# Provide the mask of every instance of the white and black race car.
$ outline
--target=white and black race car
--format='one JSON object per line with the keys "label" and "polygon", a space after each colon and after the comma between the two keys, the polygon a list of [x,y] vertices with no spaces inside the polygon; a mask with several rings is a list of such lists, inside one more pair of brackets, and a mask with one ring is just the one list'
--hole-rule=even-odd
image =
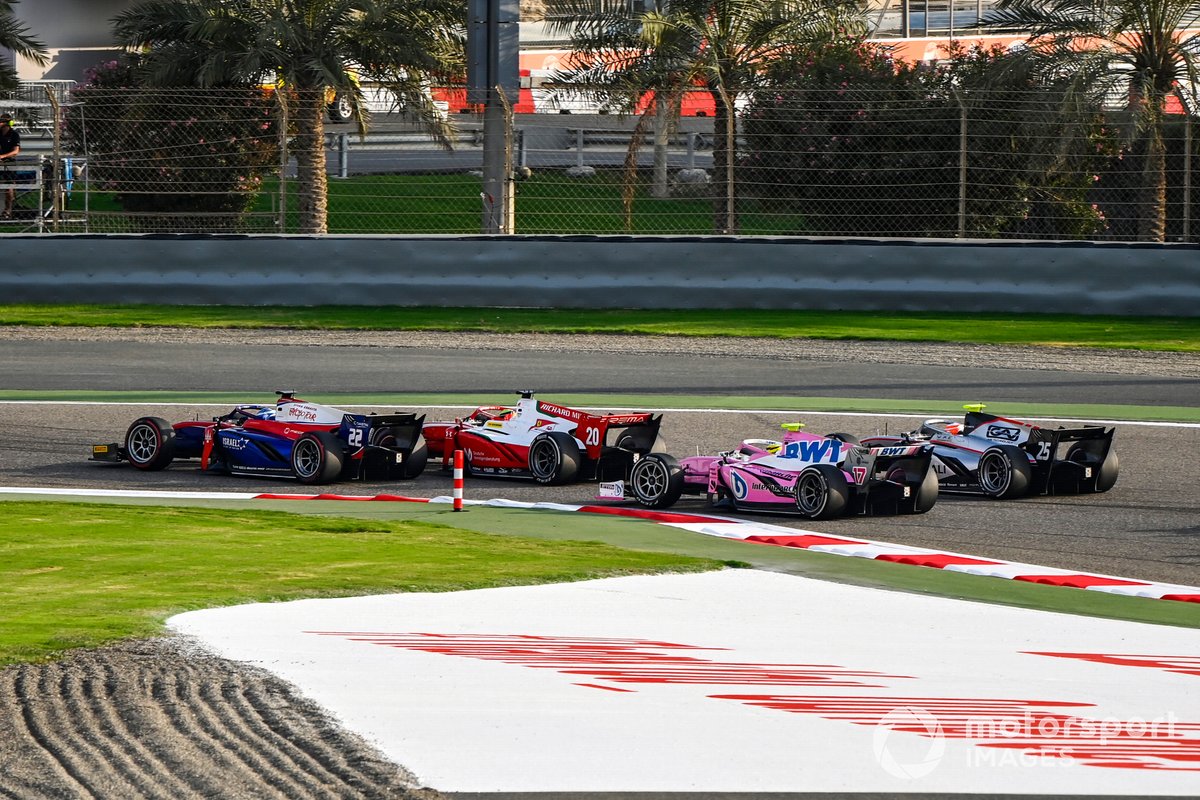
{"label": "white and black race car", "polygon": [[1019,420],[983,413],[984,404],[969,404],[963,421],[928,419],[917,430],[898,435],[866,437],[861,443],[868,447],[923,443],[933,445],[933,468],[938,476],[940,490],[944,492],[983,495],[997,499],[1011,499],[1029,495],[1100,492],[1109,491],[1117,481],[1119,469],[1118,457],[1113,445],[1115,429],[1096,425],[1050,428]]}

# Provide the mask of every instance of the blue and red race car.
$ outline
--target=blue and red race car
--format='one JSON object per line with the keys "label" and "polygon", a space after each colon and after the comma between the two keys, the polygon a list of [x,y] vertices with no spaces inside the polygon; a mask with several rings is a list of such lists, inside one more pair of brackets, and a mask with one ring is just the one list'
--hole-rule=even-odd
{"label": "blue and red race car", "polygon": [[111,463],[129,462],[142,471],[162,470],[178,459],[199,459],[202,470],[263,477],[293,478],[305,484],[325,484],[340,479],[391,480],[416,478],[424,469],[429,455],[422,434],[424,417],[409,413],[362,415],[299,399],[291,391],[282,391],[275,405],[237,405],[231,412],[207,421],[168,422],[158,417],[140,417],[128,427],[123,443],[94,444],[90,460]]}

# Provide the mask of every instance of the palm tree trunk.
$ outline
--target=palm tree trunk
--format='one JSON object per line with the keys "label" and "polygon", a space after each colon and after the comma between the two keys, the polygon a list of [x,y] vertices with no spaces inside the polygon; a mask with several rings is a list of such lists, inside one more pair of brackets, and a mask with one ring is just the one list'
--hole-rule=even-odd
{"label": "palm tree trunk", "polygon": [[652,196],[656,198],[669,198],[670,192],[667,157],[667,147],[670,128],[670,119],[667,93],[661,87],[655,94],[655,116]]}
{"label": "palm tree trunk", "polygon": [[1138,240],[1160,242],[1165,241],[1166,215],[1166,157],[1161,120],[1156,120],[1151,125],[1147,135],[1145,152],[1143,157],[1141,186],[1139,192],[1139,209]]}
{"label": "palm tree trunk", "polygon": [[328,190],[324,138],[325,92],[323,88],[298,90],[295,147],[297,162],[298,221],[299,233],[322,234],[328,233],[327,220]]}
{"label": "palm tree trunk", "polygon": [[721,85],[709,87],[715,103],[713,156],[714,186],[714,232],[722,234],[736,234],[738,230],[736,206],[736,189],[734,175],[734,161],[736,150],[736,130],[732,100]]}

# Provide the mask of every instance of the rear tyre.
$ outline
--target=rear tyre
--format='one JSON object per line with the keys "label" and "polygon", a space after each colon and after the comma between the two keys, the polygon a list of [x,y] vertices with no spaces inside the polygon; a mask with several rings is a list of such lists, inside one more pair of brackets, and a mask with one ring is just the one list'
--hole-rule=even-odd
{"label": "rear tyre", "polygon": [[341,441],[331,433],[323,431],[305,433],[293,445],[291,457],[292,472],[301,483],[310,485],[327,484],[336,479],[342,470],[343,463]]}
{"label": "rear tyre", "polygon": [[1066,460],[1091,466],[1097,471],[1095,476],[1094,491],[1099,493],[1109,491],[1115,484],[1119,474],[1119,460],[1116,450],[1110,447],[1102,463],[1095,454],[1083,443],[1077,443],[1070,448],[1066,455]]}
{"label": "rear tyre", "polygon": [[1001,445],[988,450],[981,456],[977,470],[979,484],[984,494],[995,499],[1012,499],[1024,496],[1028,493],[1032,477],[1032,472],[1026,454],[1018,448],[1010,445]]}
{"label": "rear tyre", "polygon": [[797,511],[806,518],[817,520],[831,519],[843,515],[849,503],[849,487],[844,474],[839,468],[828,464],[817,464],[806,468],[800,473],[794,488],[794,500]]}
{"label": "rear tyre", "polygon": [[577,476],[581,461],[580,450],[574,438],[564,432],[552,432],[538,437],[530,444],[528,456],[528,469],[536,482],[546,485],[561,485],[573,482]]}
{"label": "rear tyre", "polygon": [[127,458],[136,468],[147,471],[158,471],[168,466],[174,458],[176,440],[174,428],[165,420],[157,417],[143,417],[134,421],[127,430],[124,442]]}
{"label": "rear tyre", "polygon": [[668,454],[653,453],[643,457],[634,465],[630,474],[631,489],[637,502],[643,506],[654,509],[668,508],[678,500],[683,491],[684,482],[683,471],[677,460]]}
{"label": "rear tyre", "polygon": [[402,464],[402,475],[404,479],[414,479],[421,475],[427,465],[428,457],[428,449],[423,435],[419,434],[409,455]]}
{"label": "rear tyre", "polygon": [[909,509],[911,513],[918,514],[926,513],[934,507],[938,499],[939,481],[936,472],[930,467],[926,472],[920,484],[917,488]]}

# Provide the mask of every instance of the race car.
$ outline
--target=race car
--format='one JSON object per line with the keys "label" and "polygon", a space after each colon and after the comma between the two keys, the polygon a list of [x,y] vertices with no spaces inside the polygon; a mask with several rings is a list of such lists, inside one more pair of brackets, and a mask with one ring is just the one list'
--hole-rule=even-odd
{"label": "race car", "polygon": [[653,453],[642,456],[632,468],[629,483],[634,500],[647,508],[670,508],[684,493],[705,495],[712,504],[736,509],[797,513],[809,519],[820,520],[855,514],[898,513],[925,513],[935,505],[938,494],[938,479],[931,469],[932,447],[922,444],[875,447],[860,446],[852,435],[839,433],[823,436],[803,432],[801,422],[785,423],[782,440],[746,439],[735,449],[712,456],[695,456],[678,460],[666,454]]}
{"label": "race car", "polygon": [[645,412],[610,414],[594,414],[535,399],[532,391],[521,391],[516,406],[482,406],[463,419],[427,424],[424,428],[430,454],[446,466],[455,449],[464,451],[465,470],[469,475],[514,478],[530,478],[541,484],[560,485],[580,481],[612,481],[626,478],[636,459],[647,453],[665,450],[659,435],[661,416]]}
{"label": "race car", "polygon": [[386,480],[413,479],[423,472],[429,454],[422,435],[423,416],[407,413],[362,415],[302,400],[289,391],[278,391],[275,405],[237,405],[232,411],[209,421],[188,421],[171,424],[160,417],[140,417],[127,428],[123,443],[94,444],[90,460],[109,463],[127,462],[141,470],[157,472],[179,459],[200,459],[200,470],[261,477],[293,478],[304,484],[326,484],[338,479]]}
{"label": "race car", "polygon": [[1119,461],[1113,442],[1116,429],[1093,425],[1047,428],[1028,422],[984,413],[985,404],[975,403],[964,406],[967,411],[963,420],[928,419],[917,430],[898,435],[863,438],[862,443],[873,447],[929,444],[934,450],[933,467],[938,476],[941,488],[946,492],[982,495],[997,499],[1012,499],[1034,494],[1105,492],[1112,488],[1118,479]]}

